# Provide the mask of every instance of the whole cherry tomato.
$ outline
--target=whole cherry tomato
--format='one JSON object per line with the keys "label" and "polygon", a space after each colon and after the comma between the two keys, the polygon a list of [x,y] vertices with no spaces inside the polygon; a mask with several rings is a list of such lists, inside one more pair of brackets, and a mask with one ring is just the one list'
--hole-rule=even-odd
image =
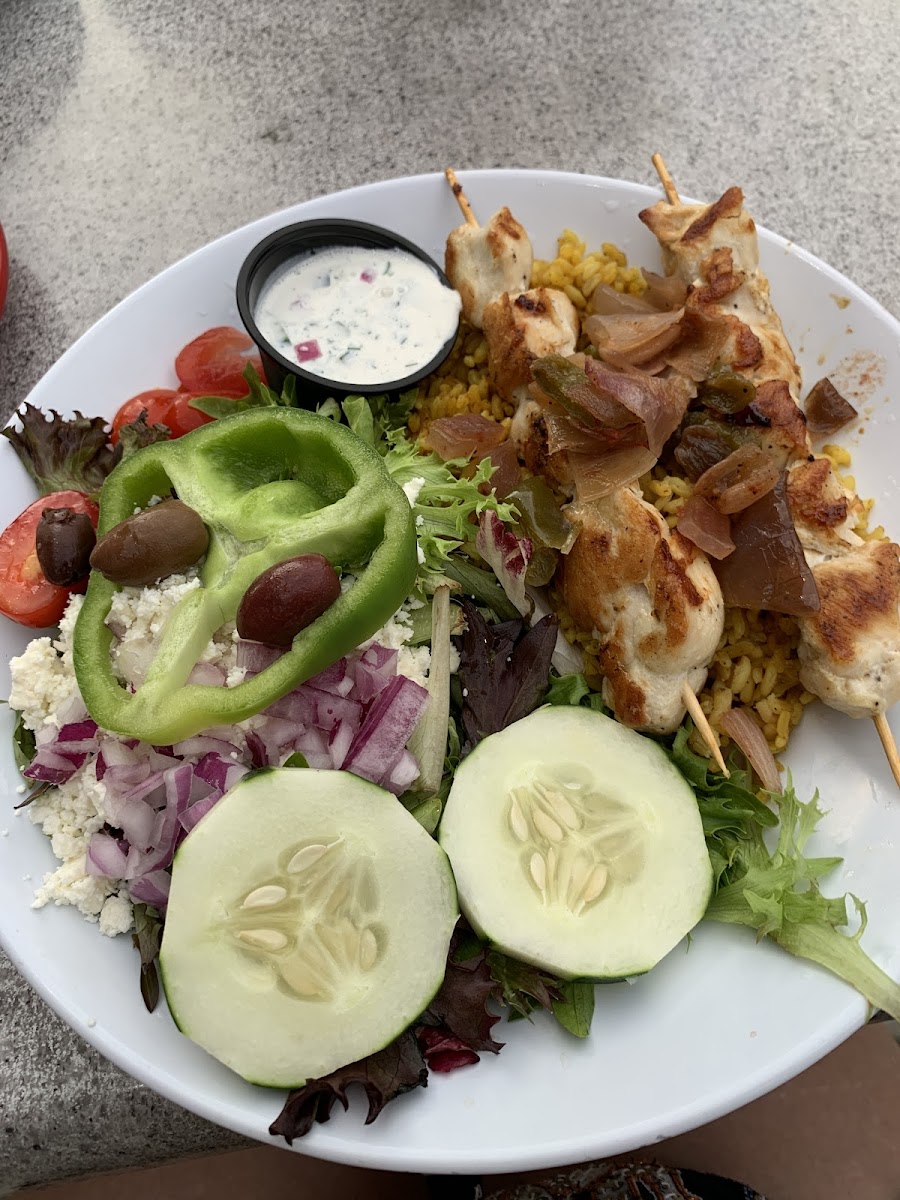
{"label": "whole cherry tomato", "polygon": [[241,330],[224,326],[210,329],[186,345],[176,357],[175,370],[183,389],[198,395],[220,395],[232,393],[245,396],[249,390],[242,374],[249,362],[262,377],[262,365],[258,354],[251,353],[254,347],[251,338]]}

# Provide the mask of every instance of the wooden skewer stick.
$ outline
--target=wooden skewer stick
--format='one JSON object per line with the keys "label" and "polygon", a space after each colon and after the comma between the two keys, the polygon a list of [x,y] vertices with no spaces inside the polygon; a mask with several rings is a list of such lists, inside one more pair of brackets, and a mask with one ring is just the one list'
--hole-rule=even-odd
{"label": "wooden skewer stick", "polygon": [[709,749],[713,759],[721,772],[726,778],[730,778],[730,773],[726,765],[714,733],[696,695],[686,681],[683,686],[682,697],[684,704],[696,727]]}
{"label": "wooden skewer stick", "polygon": [[466,223],[476,228],[480,227],[479,223],[466,196],[453,168],[447,167],[444,173],[456,200],[465,218]]}
{"label": "wooden skewer stick", "polygon": [[883,711],[872,717],[895,780],[900,787],[900,759],[893,733],[888,723],[887,716]]}
{"label": "wooden skewer stick", "polygon": [[680,198],[673,180],[660,153],[656,153],[652,156],[651,160],[665,192],[668,202],[672,205],[680,205]]}

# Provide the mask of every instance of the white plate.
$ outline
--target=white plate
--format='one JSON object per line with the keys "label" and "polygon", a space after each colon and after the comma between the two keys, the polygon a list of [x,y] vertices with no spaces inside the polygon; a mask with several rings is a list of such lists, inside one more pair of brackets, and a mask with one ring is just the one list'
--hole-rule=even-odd
{"label": "white plate", "polygon": [[[814,1063],[864,1022],[866,1005],[848,986],[736,928],[713,926],[699,929],[688,952],[681,947],[644,980],[599,989],[593,1033],[582,1044],[542,1018],[497,1030],[507,1048],[389,1105],[374,1125],[364,1128],[361,1097],[294,1146],[305,1154],[367,1166],[441,1172],[500,1172],[563,1164],[631,1149],[682,1132],[744,1104]],[[8,837],[0,837],[0,940],[19,969],[59,1014],[106,1056],[150,1087],[214,1122],[264,1141],[283,1095],[247,1085],[176,1032],[164,1005],[147,1015],[137,990],[135,954],[127,937],[111,943],[70,908],[30,909],[33,886],[53,864],[49,844],[24,816],[10,813],[17,783],[3,711],[0,748]],[[232,291],[239,264],[256,241],[285,223],[313,217],[355,217],[397,229],[440,259],[446,234],[460,217],[442,177],[426,176],[375,184],[303,204],[240,229],[186,258],[134,293],[82,337],[45,376],[29,398],[36,406],[110,416],[124,399],[145,388],[176,383],[171,362],[183,344],[213,324],[239,324]],[[877,518],[900,534],[894,486],[894,411],[886,404],[891,391],[900,392],[900,327],[883,309],[835,271],[777,237],[761,231],[762,261],[808,384],[842,364],[846,386],[859,379],[867,433],[849,437],[860,492],[878,498]],[[889,971],[900,973],[900,892],[897,888],[894,842],[900,842],[900,802],[872,727],[815,707],[796,734],[789,760],[802,797],[818,785],[830,814],[817,841],[846,856],[844,877],[829,881],[832,889],[848,887],[870,902],[871,919],[864,946]],[[486,216],[507,202],[531,233],[538,255],[549,256],[563,226],[578,231],[592,245],[612,240],[636,263],[658,265],[657,246],[635,215],[658,194],[637,184],[557,173],[484,171],[466,174],[465,185],[476,211]],[[4,439],[0,448],[0,528],[33,499],[33,487]],[[25,647],[27,632],[3,621],[1,695],[8,695],[7,659]]]}

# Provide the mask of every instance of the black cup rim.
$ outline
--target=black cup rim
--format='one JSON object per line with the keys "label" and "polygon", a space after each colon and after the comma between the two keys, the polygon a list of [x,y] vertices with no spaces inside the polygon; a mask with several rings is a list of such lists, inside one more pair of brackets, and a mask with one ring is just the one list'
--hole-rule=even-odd
{"label": "black cup rim", "polygon": [[372,395],[401,392],[413,387],[437,370],[447,358],[455,345],[460,325],[459,319],[452,335],[427,364],[407,376],[374,384],[355,384],[337,381],[303,369],[300,365],[287,359],[275,349],[260,332],[255,322],[250,302],[250,289],[258,270],[273,250],[293,242],[298,254],[309,247],[309,239],[316,238],[315,244],[321,245],[323,235],[332,233],[343,238],[346,245],[348,236],[359,235],[359,245],[394,247],[408,251],[434,270],[441,284],[453,290],[442,268],[422,248],[400,234],[381,226],[346,218],[317,218],[287,225],[268,235],[254,246],[244,260],[238,274],[236,286],[236,299],[239,315],[245,327],[262,354],[270,358],[281,368],[319,391],[344,395],[357,394]]}

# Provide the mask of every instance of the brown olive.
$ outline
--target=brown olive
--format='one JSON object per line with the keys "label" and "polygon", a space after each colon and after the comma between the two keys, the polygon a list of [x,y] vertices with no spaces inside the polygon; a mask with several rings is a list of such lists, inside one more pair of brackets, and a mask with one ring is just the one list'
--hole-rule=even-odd
{"label": "brown olive", "polygon": [[90,559],[91,566],[116,583],[133,586],[144,586],[193,566],[208,550],[209,534],[199,515],[180,500],[166,500],[128,518],[115,526],[99,539]]}
{"label": "brown olive", "polygon": [[66,508],[46,508],[43,512],[36,530],[35,547],[38,561],[45,577],[50,583],[60,586],[70,586],[87,577],[90,571],[90,557],[96,542],[94,527],[88,515]]}
{"label": "brown olive", "polygon": [[242,638],[278,646],[289,646],[296,635],[325,611],[340,595],[340,578],[324,555],[314,553],[299,556],[280,562],[263,573],[250,585],[239,606],[236,621],[238,634]]}

